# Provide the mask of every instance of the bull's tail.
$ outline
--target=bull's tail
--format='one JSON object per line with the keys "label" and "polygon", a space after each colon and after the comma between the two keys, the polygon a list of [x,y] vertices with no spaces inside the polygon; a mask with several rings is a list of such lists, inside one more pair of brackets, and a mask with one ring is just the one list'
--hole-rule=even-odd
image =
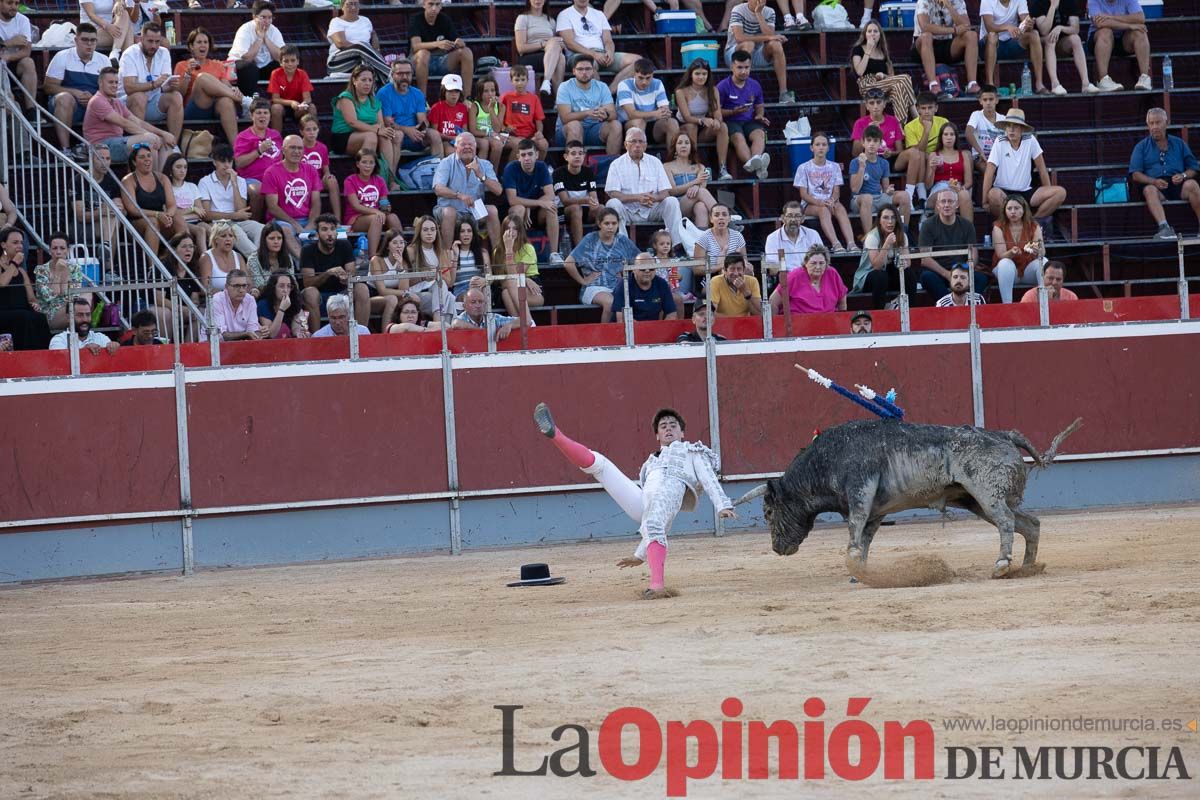
{"label": "bull's tail", "polygon": [[1054,437],[1049,447],[1044,453],[1039,451],[1024,435],[1017,431],[1007,431],[1007,436],[1014,445],[1031,456],[1037,468],[1044,468],[1049,466],[1056,457],[1058,448],[1064,440],[1082,425],[1082,417],[1075,419],[1068,427]]}

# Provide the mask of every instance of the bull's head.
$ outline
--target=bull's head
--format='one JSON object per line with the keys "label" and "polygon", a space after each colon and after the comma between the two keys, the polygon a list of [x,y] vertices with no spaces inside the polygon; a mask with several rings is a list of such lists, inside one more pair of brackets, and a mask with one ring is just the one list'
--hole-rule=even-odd
{"label": "bull's head", "polygon": [[763,498],[764,514],[770,530],[773,551],[780,555],[793,555],[812,529],[816,515],[806,509],[799,498],[788,498],[783,495],[778,480],[772,480],[752,490],[736,500],[734,505],[738,505],[759,497]]}

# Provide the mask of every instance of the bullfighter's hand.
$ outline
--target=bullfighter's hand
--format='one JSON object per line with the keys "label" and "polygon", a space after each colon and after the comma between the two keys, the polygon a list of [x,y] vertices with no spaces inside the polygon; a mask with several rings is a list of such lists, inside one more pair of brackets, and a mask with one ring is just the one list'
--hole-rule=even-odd
{"label": "bullfighter's hand", "polygon": [[718,512],[718,517],[722,519],[732,519],[737,518],[737,512],[732,508],[726,508]]}
{"label": "bullfighter's hand", "polygon": [[634,557],[621,558],[617,563],[618,568],[626,568],[641,566],[645,561]]}

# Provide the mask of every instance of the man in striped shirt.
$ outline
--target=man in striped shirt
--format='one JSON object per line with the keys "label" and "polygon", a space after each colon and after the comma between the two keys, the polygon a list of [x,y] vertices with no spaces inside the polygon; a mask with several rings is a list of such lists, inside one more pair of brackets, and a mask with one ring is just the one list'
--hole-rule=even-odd
{"label": "man in striped shirt", "polygon": [[731,14],[728,37],[725,54],[727,63],[731,63],[733,52],[740,51],[751,53],[753,69],[773,68],[780,92],[779,103],[795,103],[795,94],[787,89],[786,60],[783,47],[786,37],[776,33],[775,11],[766,5],[766,0],[749,0],[734,8]]}
{"label": "man in striped shirt", "polygon": [[936,307],[942,308],[949,307],[964,307],[970,304],[980,305],[986,303],[985,299],[977,292],[969,292],[969,274],[968,267],[962,263],[956,263],[951,267],[949,284],[950,292],[939,299],[936,303]]}
{"label": "man in striped shirt", "polygon": [[662,81],[654,77],[654,63],[648,59],[642,58],[635,63],[634,76],[621,81],[618,86],[616,100],[618,108],[618,120],[624,124],[626,132],[634,128],[645,130],[648,140],[671,145],[679,131],[679,125],[671,112],[669,100]]}

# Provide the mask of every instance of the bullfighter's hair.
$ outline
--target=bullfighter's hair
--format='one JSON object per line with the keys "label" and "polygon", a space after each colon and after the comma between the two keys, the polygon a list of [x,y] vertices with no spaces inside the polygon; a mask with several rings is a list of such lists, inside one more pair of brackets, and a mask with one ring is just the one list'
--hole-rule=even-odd
{"label": "bullfighter's hair", "polygon": [[686,430],[686,424],[682,415],[677,411],[671,408],[663,408],[657,411],[653,419],[652,429],[656,432],[659,424],[662,419],[666,417],[674,417],[678,422],[681,430]]}

